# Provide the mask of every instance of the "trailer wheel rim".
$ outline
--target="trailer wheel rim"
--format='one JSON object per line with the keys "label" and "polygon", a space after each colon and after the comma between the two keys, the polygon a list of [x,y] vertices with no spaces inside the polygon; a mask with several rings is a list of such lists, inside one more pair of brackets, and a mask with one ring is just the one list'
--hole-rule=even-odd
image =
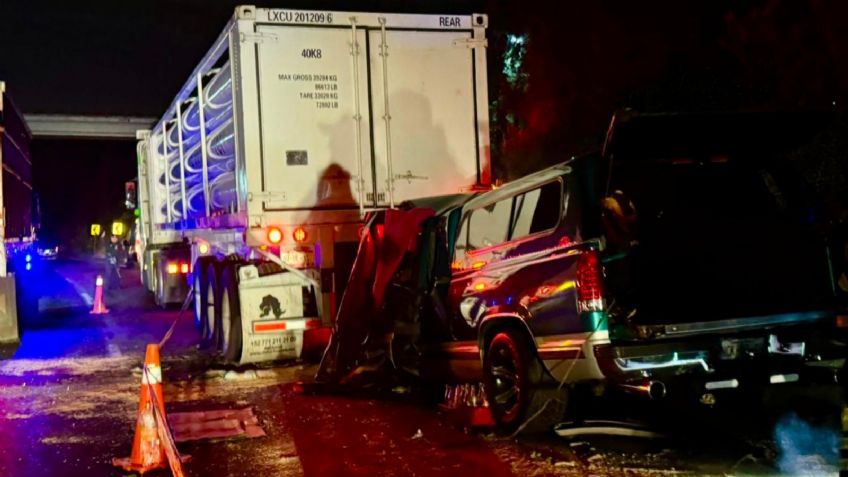
{"label": "trailer wheel rim", "polygon": [[231,322],[230,307],[230,300],[228,294],[228,290],[224,289],[222,292],[221,303],[221,326],[222,348],[225,353],[229,349],[230,337],[230,326]]}

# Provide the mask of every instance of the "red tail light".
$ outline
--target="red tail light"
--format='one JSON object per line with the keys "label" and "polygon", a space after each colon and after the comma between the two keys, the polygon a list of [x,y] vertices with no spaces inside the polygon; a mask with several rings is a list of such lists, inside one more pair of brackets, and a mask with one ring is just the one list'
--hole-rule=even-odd
{"label": "red tail light", "polygon": [[602,270],[597,251],[589,251],[580,255],[577,264],[576,276],[577,280],[577,287],[578,305],[581,312],[592,311],[603,311],[605,307]]}
{"label": "red tail light", "polygon": [[308,237],[308,235],[306,231],[303,227],[297,227],[293,232],[293,238],[296,242],[300,243],[305,241]]}
{"label": "red tail light", "polygon": [[276,227],[272,227],[268,229],[267,236],[269,242],[275,245],[280,243],[282,241],[283,237],[282,231]]}
{"label": "red tail light", "polygon": [[184,274],[188,274],[189,272],[189,264],[187,263],[182,263],[180,267],[180,273]]}

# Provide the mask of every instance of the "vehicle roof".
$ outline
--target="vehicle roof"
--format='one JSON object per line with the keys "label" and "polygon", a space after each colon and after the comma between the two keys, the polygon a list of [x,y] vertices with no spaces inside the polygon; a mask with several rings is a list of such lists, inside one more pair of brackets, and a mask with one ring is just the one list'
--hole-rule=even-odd
{"label": "vehicle roof", "polygon": [[415,199],[408,201],[416,207],[427,207],[435,210],[436,215],[440,215],[463,205],[475,196],[478,193],[464,193],[458,194],[429,197]]}
{"label": "vehicle roof", "polygon": [[531,188],[536,185],[544,183],[571,172],[571,168],[568,164],[572,161],[569,160],[507,183],[499,188],[481,194],[466,203],[466,207],[471,208],[475,208],[493,203],[509,197],[518,192]]}

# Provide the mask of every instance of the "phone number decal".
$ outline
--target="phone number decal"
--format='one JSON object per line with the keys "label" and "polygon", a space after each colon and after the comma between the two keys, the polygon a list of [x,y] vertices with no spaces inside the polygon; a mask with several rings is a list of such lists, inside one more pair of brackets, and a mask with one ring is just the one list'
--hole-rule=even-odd
{"label": "phone number decal", "polygon": [[269,10],[269,21],[277,22],[294,23],[321,24],[333,24],[333,13],[299,11],[277,10]]}

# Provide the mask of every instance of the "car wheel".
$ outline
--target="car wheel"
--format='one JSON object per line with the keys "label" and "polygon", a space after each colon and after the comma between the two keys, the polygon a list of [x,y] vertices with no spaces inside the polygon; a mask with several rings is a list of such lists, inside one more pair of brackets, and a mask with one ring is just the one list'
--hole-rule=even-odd
{"label": "car wheel", "polygon": [[490,407],[494,418],[501,431],[508,432],[514,432],[525,418],[530,399],[531,389],[528,354],[525,345],[510,332],[501,332],[496,335],[489,345],[484,360],[485,386]]}
{"label": "car wheel", "polygon": [[225,359],[231,362],[238,361],[241,355],[242,347],[242,326],[240,312],[240,307],[236,277],[236,271],[235,266],[228,266],[222,274],[221,287],[221,342],[221,349]]}
{"label": "car wheel", "polygon": [[488,346],[484,359],[484,384],[491,411],[499,431],[508,434],[512,434],[521,428],[522,432],[537,432],[550,431],[552,426],[560,421],[564,413],[566,402],[566,393],[560,389],[552,390],[542,389],[541,382],[543,373],[542,366],[532,353],[524,336],[514,331],[504,331],[496,334]]}

